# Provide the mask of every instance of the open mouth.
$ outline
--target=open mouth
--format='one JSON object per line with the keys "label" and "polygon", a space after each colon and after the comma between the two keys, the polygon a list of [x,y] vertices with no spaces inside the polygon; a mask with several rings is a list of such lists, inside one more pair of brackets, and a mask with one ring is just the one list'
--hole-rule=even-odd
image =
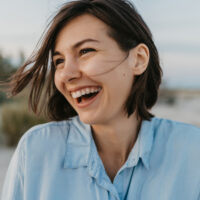
{"label": "open mouth", "polygon": [[82,96],[77,98],[77,102],[80,103],[88,101],[94,98],[100,91],[98,91],[93,93],[82,95]]}
{"label": "open mouth", "polygon": [[90,86],[88,87],[86,87],[76,91],[71,92],[71,95],[74,100],[75,100],[76,104],[82,108],[87,106],[91,104],[95,100],[102,89],[102,87]]}

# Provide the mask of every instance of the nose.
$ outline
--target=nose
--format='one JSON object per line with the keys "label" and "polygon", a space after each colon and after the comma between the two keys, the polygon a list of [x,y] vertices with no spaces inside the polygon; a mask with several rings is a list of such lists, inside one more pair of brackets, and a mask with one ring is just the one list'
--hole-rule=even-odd
{"label": "nose", "polygon": [[65,81],[66,82],[70,81],[74,79],[80,78],[82,74],[81,71],[80,71],[77,63],[74,59],[70,58],[70,59],[68,58],[67,60],[66,58],[62,69],[60,69],[59,74],[61,79]]}

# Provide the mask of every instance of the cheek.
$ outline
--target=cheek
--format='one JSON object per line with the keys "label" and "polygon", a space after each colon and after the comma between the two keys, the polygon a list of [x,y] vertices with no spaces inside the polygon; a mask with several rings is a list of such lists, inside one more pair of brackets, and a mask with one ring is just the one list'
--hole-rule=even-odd
{"label": "cheek", "polygon": [[67,90],[65,83],[60,77],[58,73],[55,73],[54,77],[54,81],[55,85],[58,90],[65,98],[70,104],[71,101],[71,96]]}
{"label": "cheek", "polygon": [[61,80],[58,74],[59,73],[55,73],[54,78],[54,82],[57,89],[63,94],[64,92],[63,82]]}

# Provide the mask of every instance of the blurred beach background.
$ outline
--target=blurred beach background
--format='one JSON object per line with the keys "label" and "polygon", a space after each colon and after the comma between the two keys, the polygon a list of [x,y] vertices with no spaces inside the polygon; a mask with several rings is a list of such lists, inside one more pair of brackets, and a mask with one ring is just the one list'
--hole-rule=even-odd
{"label": "blurred beach background", "polygon": [[[170,0],[166,1],[156,0],[132,0],[136,7],[141,14],[153,33],[154,40],[160,54],[161,64],[164,72],[163,81],[156,106],[151,111],[158,117],[162,117],[193,124],[200,127],[200,14],[199,10],[200,6],[200,1],[196,0]],[[35,48],[40,37],[44,29],[56,11],[67,0],[36,0],[32,1],[20,0],[16,1],[6,0],[0,0],[0,81],[11,75],[31,54]],[[0,95],[0,194],[8,165],[19,139],[30,125],[46,122],[43,118],[35,119],[32,113],[27,110],[27,92],[13,99],[7,99],[5,94],[1,92]]]}

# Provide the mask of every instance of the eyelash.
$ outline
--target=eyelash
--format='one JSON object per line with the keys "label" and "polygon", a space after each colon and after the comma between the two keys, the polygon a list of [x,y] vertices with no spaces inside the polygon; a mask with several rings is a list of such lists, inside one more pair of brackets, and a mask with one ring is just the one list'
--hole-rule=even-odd
{"label": "eyelash", "polygon": [[81,49],[79,52],[79,54],[80,56],[90,52],[95,51],[95,49],[91,48],[83,48],[85,49]]}
{"label": "eyelash", "polygon": [[55,66],[59,65],[59,64],[64,62],[64,59],[57,59],[55,62]]}
{"label": "eyelash", "polygon": [[[80,57],[81,56],[90,52],[97,51],[95,49],[91,48],[83,48],[85,49],[81,49],[79,52]],[[59,64],[64,62],[64,59],[57,59],[55,62],[55,66],[59,65]]]}

